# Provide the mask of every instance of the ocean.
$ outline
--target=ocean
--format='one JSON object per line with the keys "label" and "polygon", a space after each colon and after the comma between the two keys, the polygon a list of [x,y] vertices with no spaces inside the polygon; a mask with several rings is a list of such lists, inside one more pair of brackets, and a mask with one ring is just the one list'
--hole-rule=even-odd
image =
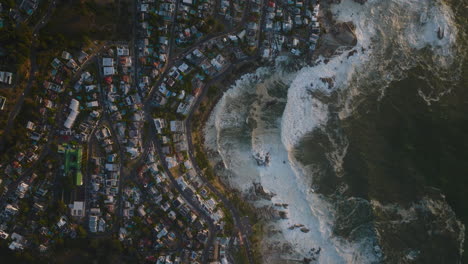
{"label": "ocean", "polygon": [[467,77],[467,1],[368,0],[364,5],[348,0],[333,4],[321,3],[322,14],[330,13],[336,22],[353,22],[356,45],[341,47],[331,56],[307,62],[291,57],[279,57],[273,65],[264,67],[243,76],[225,93],[214,109],[205,127],[205,146],[213,161],[222,165],[215,168],[227,185],[238,190],[256,207],[275,209],[280,217],[265,216],[266,226],[262,246],[264,263],[286,263],[306,258],[321,263],[462,263],[465,229],[468,219],[467,197],[466,192],[468,167],[463,159],[468,156],[468,120],[463,114],[468,110]]}

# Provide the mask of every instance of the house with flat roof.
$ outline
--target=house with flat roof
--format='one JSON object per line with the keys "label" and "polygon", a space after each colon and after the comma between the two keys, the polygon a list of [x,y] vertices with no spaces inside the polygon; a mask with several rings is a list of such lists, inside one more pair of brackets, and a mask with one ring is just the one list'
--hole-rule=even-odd
{"label": "house with flat roof", "polygon": [[89,228],[90,232],[96,233],[97,232],[97,228],[98,218],[97,216],[90,216],[89,219]]}
{"label": "house with flat roof", "polygon": [[66,51],[63,51],[62,54],[62,59],[66,60],[70,60],[72,57],[70,53]]}
{"label": "house with flat roof", "polygon": [[157,119],[153,119],[154,123],[155,126],[158,134],[162,134],[162,129],[166,127],[166,123],[164,119],[158,118]]}
{"label": "house with flat roof", "polygon": [[175,121],[170,121],[170,128],[171,132],[182,133],[184,130],[183,121],[177,120],[173,120]]}
{"label": "house with flat roof", "polygon": [[82,51],[81,50],[78,56],[78,62],[81,64],[87,60],[89,56],[86,52]]}
{"label": "house with flat roof", "polygon": [[114,59],[112,58],[103,58],[102,61],[103,66],[106,67],[113,67],[114,65]]}
{"label": "house with flat roof", "polygon": [[119,46],[118,48],[117,46],[117,55],[120,56],[129,56],[129,51],[128,47],[123,46]]}
{"label": "house with flat roof", "polygon": [[71,206],[70,204],[71,215],[75,217],[84,217],[85,215],[85,205],[83,201],[74,201],[74,202]]}
{"label": "house with flat roof", "polygon": [[77,99],[72,99],[70,103],[69,108],[71,111],[66,120],[64,124],[65,127],[69,129],[72,127],[79,113],[79,101],[75,100]]}
{"label": "house with flat roof", "polygon": [[0,82],[3,83],[10,85],[12,84],[13,76],[14,75],[10,72],[6,72],[0,71]]}
{"label": "house with flat roof", "polygon": [[105,76],[115,75],[116,73],[115,68],[113,67],[104,67],[103,70],[104,77]]}

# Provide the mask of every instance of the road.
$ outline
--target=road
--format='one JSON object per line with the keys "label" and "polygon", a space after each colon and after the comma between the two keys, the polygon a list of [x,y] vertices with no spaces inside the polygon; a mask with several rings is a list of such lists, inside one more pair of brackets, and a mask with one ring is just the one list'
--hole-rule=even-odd
{"label": "road", "polygon": [[[210,217],[199,205],[198,201],[194,200],[192,196],[183,191],[172,174],[161,150],[162,146],[153,125],[151,113],[153,108],[151,100],[162,81],[160,77],[156,84],[150,91],[148,96],[144,101],[145,119],[149,125],[149,139],[153,144],[160,158],[163,167],[172,184],[191,207],[205,222],[208,226],[209,234],[201,257],[202,263],[208,263],[209,249],[213,244],[218,230]],[[203,98],[207,92],[209,85],[205,85],[201,95],[196,100],[185,121],[189,157],[195,169],[206,185],[221,201],[234,218],[234,222],[245,242],[245,247],[249,263],[254,263],[250,243],[247,237],[247,229],[242,222],[239,213],[229,200],[208,181],[203,177],[203,173],[197,164],[193,155],[193,145],[191,131],[191,121]],[[55,1],[51,1],[46,13],[34,27],[33,34],[34,38],[30,50],[30,56],[31,66],[28,81],[23,93],[18,99],[13,109],[10,113],[4,133],[9,133],[16,117],[20,111],[26,97],[30,94],[37,70],[35,45],[37,40],[37,35],[40,30],[48,21],[55,7]],[[237,33],[245,27],[248,12],[244,12],[241,22],[238,26],[228,31],[209,34],[199,40],[190,48],[178,54],[174,53],[175,45],[175,40],[172,36],[168,53],[168,61],[163,69],[161,77],[166,75],[170,68],[180,62],[185,56],[209,42],[218,38]],[[108,123],[120,156],[119,200],[117,207],[117,217],[122,220],[122,184],[126,174],[131,174],[124,167],[124,148],[118,138],[113,126],[113,122],[107,110],[104,96],[103,89],[100,85],[101,104],[104,108],[103,119]],[[10,185],[7,193],[0,202],[3,206],[9,196],[15,191],[18,184],[33,172],[34,168],[51,152],[50,143],[56,133],[50,133],[48,143],[43,147],[37,161]],[[142,94],[137,84],[138,72],[138,49],[136,43],[137,37],[136,20],[137,7],[135,3],[134,8],[135,21],[131,46],[134,58],[134,77],[133,83],[142,97]],[[97,60],[99,80],[102,80],[100,63],[98,55],[106,48],[103,46],[83,64],[80,70],[75,75],[81,74],[82,70],[90,61]],[[151,149],[151,144],[145,144],[143,153],[140,158],[133,162],[136,166],[142,162]],[[176,17],[180,1],[176,1],[176,7],[170,30],[170,35],[174,36]],[[229,69],[215,77],[213,82],[224,78],[231,68],[236,65],[231,65]],[[0,143],[0,152],[4,147],[3,137]],[[250,10],[250,1],[247,1],[246,10]],[[245,61],[257,59],[256,57],[247,57]],[[114,226],[118,232],[119,223]],[[91,150],[90,142],[88,142],[88,150]]]}
{"label": "road", "polygon": [[[253,253],[251,247],[249,239],[247,237],[247,229],[242,222],[238,211],[235,206],[233,206],[229,199],[208,181],[204,176],[203,172],[198,165],[194,156],[194,149],[192,137],[191,121],[195,112],[198,108],[201,102],[206,95],[211,82],[215,82],[219,80],[224,78],[228,73],[230,69],[227,69],[224,73],[218,76],[209,83],[205,85],[202,92],[191,109],[187,117],[184,121],[185,132],[188,146],[188,151],[189,157],[193,166],[197,173],[204,183],[210,190],[213,193],[220,199],[224,207],[229,210],[233,218],[235,226],[239,230],[240,234],[243,238],[247,256],[250,264],[254,263]],[[249,57],[242,61],[238,62],[238,63],[255,60],[255,57]]]}
{"label": "road", "polygon": [[125,156],[124,147],[120,141],[115,130],[113,125],[114,123],[108,111],[108,106],[106,102],[105,94],[104,89],[101,85],[103,79],[101,73],[102,70],[100,57],[99,55],[96,59],[98,70],[98,85],[100,92],[100,103],[103,108],[103,115],[102,119],[107,122],[109,128],[111,133],[114,144],[117,148],[120,157],[119,158],[120,165],[119,170],[119,189],[117,205],[116,211],[116,215],[119,220],[114,226],[115,233],[116,231],[117,233],[122,223],[123,207],[122,191],[125,172],[124,160]]}
{"label": "road", "polygon": [[133,11],[133,17],[132,34],[132,38],[129,49],[131,49],[133,54],[132,53],[133,60],[132,58],[133,66],[133,83],[135,86],[141,98],[144,98],[141,90],[138,84],[138,72],[139,62],[138,58],[139,52],[137,42],[138,38],[137,27],[138,22],[137,24],[138,19],[137,14],[138,14],[137,10],[138,10],[137,6],[139,2],[139,1],[134,0]]}
{"label": "road", "polygon": [[[169,69],[173,66],[175,61],[196,49],[198,45],[185,52],[183,56],[178,55],[175,59],[172,58],[174,53],[173,51],[175,44],[174,34],[175,28],[175,24],[179,5],[179,1],[176,1],[176,5],[170,31],[171,40],[167,56],[168,61],[163,68],[161,76],[156,85],[152,87],[147,98],[143,103],[144,107],[145,120],[149,125],[150,132],[148,136],[153,143],[160,158],[161,164],[172,184],[190,206],[205,222],[208,226],[209,233],[201,258],[201,263],[208,263],[210,245],[213,245],[216,235],[216,228],[212,220],[199,206],[198,201],[194,201],[193,198],[183,191],[172,174],[165,159],[161,150],[161,142],[158,140],[156,131],[153,123],[151,114],[152,110],[152,105],[151,100],[155,92],[161,83],[163,78],[161,77],[166,75]],[[152,144],[145,144],[144,151],[142,157],[146,156]],[[138,70],[135,66],[135,77],[137,74]],[[140,158],[138,164],[143,160]],[[134,56],[138,56],[136,52]]]}
{"label": "road", "polygon": [[[203,180],[210,190],[219,197],[221,201],[230,212],[234,219],[234,222],[245,242],[246,253],[250,264],[254,263],[253,254],[250,243],[247,237],[246,228],[240,219],[240,216],[237,210],[224,195],[220,192],[210,183],[205,179],[193,156],[193,146],[192,142],[190,120],[193,116],[193,114],[198,108],[202,99],[206,95],[209,85],[205,85],[202,94],[197,99],[188,116],[185,120],[187,139],[189,147],[189,156],[198,174]],[[237,27],[227,32],[221,32],[207,35],[201,39],[194,45],[190,48],[179,54],[174,58],[167,56],[170,58],[163,71],[161,77],[151,89],[148,96],[144,102],[145,116],[147,124],[153,124],[151,115],[152,103],[151,103],[154,93],[162,82],[162,76],[165,76],[170,68],[182,60],[185,56],[209,42],[217,38],[222,37],[239,32],[244,27],[247,20],[247,12],[244,12],[241,22]],[[204,248],[202,256],[202,263],[207,263],[209,249],[213,244],[217,232],[214,228],[211,218],[206,215],[204,211],[199,208],[197,203],[182,190],[169,170],[163,154],[161,150],[161,144],[156,136],[157,134],[153,125],[150,125],[150,133],[164,169],[175,187],[187,201],[189,201],[194,209],[205,218],[209,226],[209,236]],[[223,79],[228,71],[217,76],[214,80]],[[250,1],[248,1],[245,9],[249,11]],[[256,55],[255,57],[248,57],[246,60],[258,59]],[[172,48],[175,44],[171,42],[170,54],[172,55]],[[173,34],[174,24],[170,29]],[[260,40],[257,44],[260,45]]]}
{"label": "road", "polygon": [[[208,226],[209,232],[208,238],[205,244],[201,258],[203,263],[208,263],[210,245],[213,245],[216,235],[216,228],[212,220],[206,212],[199,207],[198,201],[195,201],[192,196],[185,192],[177,182],[175,178],[169,169],[167,163],[165,159],[162,155],[162,147],[161,143],[157,138],[157,133],[154,126],[150,126],[150,134],[154,136],[151,137],[153,143],[156,148],[157,152],[160,153],[160,158],[161,164],[168,177],[172,184],[190,206],[196,212],[198,216],[202,218]],[[146,112],[146,116],[147,120],[152,120],[152,118],[148,112]]]}
{"label": "road", "polygon": [[[226,77],[232,68],[234,68],[237,64],[257,59],[256,55],[255,57],[249,57],[232,65],[222,73],[216,76],[211,82],[204,86],[202,93],[196,100],[187,117],[184,121],[185,123],[187,139],[189,150],[189,157],[200,178],[204,181],[205,185],[220,199],[223,204],[230,212],[234,219],[234,223],[239,231],[245,242],[246,253],[250,263],[254,263],[253,254],[250,243],[247,237],[246,227],[242,223],[239,213],[229,200],[208,181],[206,180],[193,155],[194,149],[191,134],[191,125],[190,121],[200,104],[203,98],[206,94],[210,83],[215,82]],[[198,202],[192,200],[192,198],[185,193],[177,183],[169,169],[163,153],[161,143],[157,138],[157,133],[154,126],[150,125],[150,136],[152,139],[160,158],[163,167],[172,183],[185,199],[186,200],[191,202],[191,206],[196,210],[198,214],[207,217],[206,221],[209,226],[209,237],[206,243],[202,259],[207,260],[209,247],[213,244],[217,231],[214,228],[211,217],[210,219],[203,210],[198,207]],[[146,120],[149,124],[153,123],[151,113],[151,103],[149,100],[145,105],[145,116]],[[199,46],[191,48],[191,50],[196,48]],[[204,260],[202,263],[206,263]]]}
{"label": "road", "polygon": [[[200,46],[200,44],[196,45],[175,58],[172,58],[174,46],[174,37],[172,37],[168,54],[168,62],[164,67],[161,76],[156,85],[151,89],[147,98],[144,102],[144,107],[145,121],[149,124],[150,132],[148,136],[153,143],[160,158],[161,164],[172,184],[190,206],[205,222],[208,226],[209,233],[201,258],[202,263],[208,263],[210,246],[213,245],[216,237],[216,228],[211,218],[199,207],[199,203],[193,199],[190,195],[183,191],[169,169],[161,148],[162,148],[161,143],[156,136],[157,134],[153,123],[151,114],[152,110],[152,98],[156,89],[161,83],[163,78],[161,77],[167,74],[168,69],[172,68],[176,61],[188,54]],[[175,24],[179,1],[177,1],[174,16],[171,27],[171,36],[174,36]],[[145,144],[144,154],[150,148],[150,144]],[[206,40],[199,43],[204,43],[212,39],[211,37]],[[134,72],[138,72],[136,68]]]}
{"label": "road", "polygon": [[[228,31],[208,34],[200,39],[192,45],[192,47],[187,49],[184,51],[172,57],[172,48],[170,49],[170,53],[168,57],[168,61],[161,72],[160,77],[165,76],[168,72],[176,63],[176,62],[180,62],[183,58],[195,50],[198,49],[205,44],[217,38],[230,35],[235,34],[239,32],[244,28],[247,21],[248,15],[247,17],[248,12],[244,12],[242,17],[241,22],[238,26]],[[144,103],[145,105],[152,100],[154,93],[163,81],[163,78],[159,78],[159,79],[156,83],[151,89]],[[246,10],[250,10],[251,2],[252,1],[248,0],[246,6]],[[171,35],[174,35],[174,27],[171,27]]]}
{"label": "road", "polygon": [[[7,199],[11,196],[16,189],[19,183],[24,180],[31,175],[33,171],[41,162],[45,157],[45,156],[49,154],[51,150],[51,143],[57,134],[57,129],[54,129],[53,132],[49,133],[47,138],[47,142],[40,151],[38,159],[13,182],[9,184],[7,193],[0,198],[0,208],[4,207]],[[73,83],[77,80],[81,74],[84,68],[93,60],[96,55],[96,52],[89,57],[87,61],[83,63],[81,68],[74,75],[71,79],[73,80],[69,82],[69,87],[65,87],[64,86],[65,90],[70,88]],[[63,104],[56,112],[55,121],[57,125],[62,124],[60,116],[63,112]],[[102,47],[100,50],[96,51],[97,52],[103,49]]]}
{"label": "road", "polygon": [[172,22],[170,31],[171,41],[169,46],[168,57],[167,55],[168,60],[172,58],[173,50],[175,46],[175,27],[177,20],[177,15],[179,7],[179,3],[182,1],[176,1],[174,10],[174,15],[172,19]]}

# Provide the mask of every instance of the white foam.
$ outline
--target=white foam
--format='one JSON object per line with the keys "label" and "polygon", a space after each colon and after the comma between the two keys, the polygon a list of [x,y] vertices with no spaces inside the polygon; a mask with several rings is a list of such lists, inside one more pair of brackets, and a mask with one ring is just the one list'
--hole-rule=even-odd
{"label": "white foam", "polygon": [[[419,23],[409,23],[405,30],[405,35],[409,44],[416,49],[421,49],[428,46],[432,47],[434,52],[440,53],[442,55],[449,55],[451,52],[450,47],[455,44],[457,37],[457,27],[453,24],[454,18],[453,13],[449,6],[442,2],[438,3],[432,3],[425,1],[421,2],[407,1],[403,1],[399,0],[400,4],[404,6],[409,11],[407,16],[412,16],[412,19],[417,20],[419,17]],[[443,38],[438,38],[438,32],[440,28],[443,32]]]}
{"label": "white foam", "polygon": [[[333,90],[342,88],[353,75],[355,67],[365,62],[369,58],[364,54],[356,53],[348,58],[347,52],[342,54],[331,59],[328,63],[324,63],[322,59],[316,66],[302,69],[292,84],[288,92],[288,102],[283,116],[282,123],[283,128],[282,139],[284,144],[289,151],[295,146],[304,135],[320,125],[325,124],[328,119],[329,115],[328,105],[312,95],[311,92],[315,91],[319,91],[323,94],[330,94]],[[334,87],[331,87],[321,79],[330,78],[334,80]]]}
{"label": "white foam", "polygon": [[[205,130],[205,142],[207,147],[218,152],[226,168],[236,168],[236,174],[228,179],[231,186],[242,191],[246,191],[252,187],[252,182],[258,181],[257,175],[251,173],[252,168],[256,167],[256,163],[252,159],[252,151],[251,146],[232,141],[226,140],[222,134],[228,130],[240,132],[246,121],[246,116],[250,110],[247,106],[250,98],[255,98],[256,89],[248,89],[260,82],[267,76],[271,75],[270,68],[258,68],[255,73],[245,74],[228,90],[225,93],[213,110]],[[236,175],[243,175],[245,177],[236,177]]]}
{"label": "white foam", "polygon": [[[364,80],[375,83],[375,89],[380,88],[383,97],[385,86],[393,80],[404,77],[404,70],[413,67],[417,61],[422,59],[417,56],[416,51],[428,47],[432,50],[441,66],[448,67],[455,55],[454,47],[457,37],[457,30],[453,21],[453,14],[448,6],[443,3],[428,1],[394,0],[395,1],[369,0],[364,6],[351,0],[343,0],[340,4],[332,6],[334,17],[338,22],[354,22],[357,41],[354,55],[348,57],[348,53],[343,53],[332,58],[325,64],[321,57],[315,66],[302,69],[292,84],[288,94],[288,102],[283,118],[282,140],[288,150],[292,149],[305,135],[328,120],[329,115],[327,106],[319,100],[311,96],[311,91],[318,91],[327,94],[349,88],[341,103],[342,107],[340,114],[341,119],[347,117],[353,110],[351,103],[353,98],[360,94],[359,87],[359,78],[364,79],[368,76],[372,76],[372,80]],[[325,78],[334,78],[335,85],[331,88],[321,80]],[[439,27],[444,29],[444,38],[439,39],[436,34]],[[427,21],[421,22],[420,15],[426,11]],[[393,52],[390,56],[384,52]],[[392,57],[385,59],[384,55]]]}
{"label": "white foam", "polygon": [[[327,97],[333,93],[346,94],[346,98],[340,98],[342,110],[339,117],[344,118],[348,116],[352,110],[351,102],[354,97],[360,94],[359,84],[353,86],[349,85],[365,78],[366,74],[375,73],[384,74],[376,83],[384,87],[393,80],[404,77],[402,71],[415,65],[411,58],[413,51],[428,47],[441,54],[453,56],[453,47],[454,29],[445,31],[450,35],[441,40],[437,38],[437,32],[431,32],[435,24],[442,25],[447,28],[453,25],[447,11],[437,14],[436,22],[420,25],[418,21],[407,17],[405,21],[398,21],[399,15],[408,11],[408,5],[420,5],[430,7],[429,1],[418,2],[413,4],[410,0],[386,1],[369,1],[363,6],[351,0],[344,0],[341,4],[334,6],[332,10],[337,21],[345,22],[352,21],[355,26],[355,33],[357,40],[356,51],[351,57],[346,52],[331,58],[327,64],[321,57],[315,66],[302,69],[292,84],[288,92],[288,99],[282,120],[281,140],[290,154],[288,158],[297,180],[283,176],[285,180],[275,179],[275,181],[262,183],[270,189],[277,188],[281,191],[281,185],[288,186],[286,180],[298,186],[293,192],[299,197],[283,196],[284,202],[293,201],[299,206],[288,211],[291,215],[291,221],[297,221],[308,224],[311,228],[312,235],[303,237],[299,234],[283,229],[286,237],[293,245],[301,241],[306,247],[314,243],[324,246],[329,245],[330,252],[326,255],[320,257],[320,263],[371,263],[379,259],[379,254],[370,250],[373,241],[365,241],[353,245],[334,239],[331,234],[331,227],[333,220],[333,211],[325,200],[307,189],[310,183],[304,183],[302,179],[309,178],[307,174],[295,160],[291,152],[304,136],[327,122],[330,115],[327,102],[311,95],[317,92],[321,94],[320,98]],[[387,73],[388,65],[378,60],[383,58],[382,53],[388,48],[398,47],[393,52],[406,51],[401,60],[395,63],[396,67]],[[396,36],[392,39],[387,39],[386,32],[382,32],[382,28],[393,28],[397,30],[406,27],[411,33],[420,37],[406,40],[404,35]],[[337,168],[341,167],[343,158],[346,152],[346,143],[339,152],[329,153]],[[435,5],[427,16],[432,19],[442,5]],[[334,80],[333,88],[321,80],[325,78],[330,78]],[[389,23],[389,25],[377,27],[377,23]],[[302,253],[306,249],[296,245]],[[386,16],[390,16],[389,20],[385,20]]]}
{"label": "white foam", "polygon": [[[288,203],[288,219],[274,223],[282,233],[285,239],[302,257],[309,257],[311,248],[322,247],[319,263],[371,263],[378,260],[379,256],[368,250],[371,242],[366,240],[351,244],[333,236],[332,231],[334,216],[333,210],[325,198],[315,193],[310,189],[311,181],[310,173],[297,162],[292,154],[292,150],[305,135],[329,121],[330,114],[328,102],[311,94],[318,93],[328,100],[332,94],[344,92],[344,98],[339,97],[341,108],[340,117],[344,118],[354,109],[350,101],[361,92],[359,85],[350,86],[350,83],[358,83],[363,73],[379,73],[379,84],[385,84],[400,76],[402,70],[413,65],[410,60],[412,52],[406,51],[397,67],[400,72],[392,70],[387,73],[388,65],[383,62],[379,52],[392,41],[397,41],[396,45],[402,49],[418,50],[424,47],[448,50],[447,54],[451,54],[451,49],[428,33],[433,25],[427,24],[412,27],[411,21],[397,21],[400,15],[395,11],[406,12],[407,4],[412,8],[419,4],[430,7],[429,1],[421,1],[411,4],[410,0],[380,1],[370,0],[363,6],[351,0],[343,0],[341,4],[333,6],[332,10],[336,19],[343,22],[352,21],[356,27],[355,32],[358,41],[355,53],[350,57],[347,52],[337,55],[325,63],[323,58],[319,59],[313,67],[306,67],[297,73],[289,88],[286,107],[282,117],[277,120],[278,126],[265,125],[261,119],[262,114],[259,108],[252,110],[245,102],[255,98],[269,99],[264,89],[255,84],[261,80],[267,85],[276,79],[284,79],[287,84],[288,80],[278,72],[278,76],[270,76],[271,69],[263,68],[252,74],[243,76],[222,98],[213,112],[205,131],[208,147],[219,152],[226,167],[233,175],[227,175],[230,185],[246,193],[252,186],[252,182],[260,182],[266,192],[275,194],[271,203]],[[269,167],[259,167],[252,157],[253,153],[270,153],[271,161]],[[258,125],[250,135],[233,134],[245,132],[246,116],[252,115]],[[329,155],[339,168],[346,152],[345,148]],[[389,38],[382,37],[382,27],[376,27],[377,23],[387,23],[386,28],[397,28],[402,32],[388,32]],[[417,33],[426,33],[417,38],[405,40],[404,29]],[[311,231],[307,233],[288,229],[293,224],[302,224]],[[451,17],[442,15],[438,24],[444,23],[450,27],[451,23],[445,21]],[[251,136],[251,144],[245,144],[239,137]],[[324,78],[333,79],[333,88],[324,82]],[[257,205],[265,205],[266,201],[259,201]],[[451,36],[454,31],[448,30]],[[432,13],[428,12],[429,20]],[[419,19],[412,22],[419,23]],[[252,108],[258,107],[255,103]]]}
{"label": "white foam", "polygon": [[[365,22],[366,15],[362,10],[362,6],[352,1],[344,1],[339,7],[335,8],[335,14],[337,21],[353,21],[356,25],[356,36],[358,40],[356,51],[353,55],[348,57],[348,53],[342,53],[332,58],[326,64],[323,58],[318,59],[315,66],[302,69],[292,84],[288,92],[288,102],[283,116],[282,125],[282,140],[288,151],[291,151],[298,142],[308,133],[318,126],[324,124],[328,119],[328,106],[316,98],[311,95],[311,92],[318,91],[324,94],[328,94],[337,89],[345,88],[347,84],[355,73],[356,68],[360,66],[369,60],[370,39],[369,36],[374,30],[373,26]],[[335,84],[331,88],[327,83],[323,81],[324,78],[332,78]]]}
{"label": "white foam", "polygon": [[[287,209],[280,209],[287,211],[288,219],[273,223],[274,228],[281,231],[281,239],[276,236],[267,236],[264,242],[268,244],[287,243],[291,245],[294,251],[293,256],[306,257],[312,257],[311,248],[321,248],[320,263],[344,263],[357,259],[364,263],[374,256],[362,254],[357,246],[333,238],[331,229],[333,217],[333,211],[327,201],[320,196],[310,191],[310,182],[297,162],[291,163],[292,159],[282,143],[281,138],[281,115],[278,116],[276,122],[265,121],[263,117],[271,113],[264,113],[260,105],[273,99],[265,90],[276,81],[281,80],[288,85],[295,75],[277,73],[264,79],[257,73],[243,77],[225,94],[214,110],[206,129],[206,140],[211,142],[208,147],[216,150],[220,154],[225,165],[235,175],[227,175],[230,185],[246,193],[250,190],[253,182],[260,183],[266,192],[274,194],[272,201],[260,200],[254,203],[260,207],[268,204],[285,203],[289,205]],[[232,131],[238,131],[244,124],[245,116],[250,116],[256,122],[256,127],[251,133],[251,144],[244,144],[239,134],[231,135]],[[252,157],[254,153],[270,153],[271,160],[269,166],[264,167],[258,166]],[[305,233],[298,229],[290,230],[289,227],[296,224],[301,224],[310,231]],[[256,100],[251,106],[247,102],[250,97]],[[214,136],[211,129],[218,133]],[[257,85],[258,79],[263,81]]]}

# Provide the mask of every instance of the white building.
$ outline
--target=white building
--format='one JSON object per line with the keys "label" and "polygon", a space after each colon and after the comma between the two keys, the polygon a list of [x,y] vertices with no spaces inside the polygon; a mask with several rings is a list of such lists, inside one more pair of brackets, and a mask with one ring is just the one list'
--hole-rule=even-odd
{"label": "white building", "polygon": [[0,82],[3,83],[10,85],[11,85],[13,77],[13,74],[10,72],[6,72],[0,71]]}
{"label": "white building", "polygon": [[184,128],[183,127],[183,121],[177,120],[173,121],[170,121],[170,128],[171,132],[177,132],[182,133]]}
{"label": "white building", "polygon": [[105,67],[104,66],[103,71],[104,76],[115,75],[116,72],[114,67]]}
{"label": "white building", "polygon": [[79,113],[79,111],[76,111],[72,110],[67,118],[67,120],[65,122],[64,126],[69,129],[72,127],[75,120]]}
{"label": "white building", "polygon": [[100,220],[99,218],[98,227],[98,231],[101,232],[105,232],[106,228],[106,223],[104,219],[102,217]]}
{"label": "white building", "polygon": [[97,216],[90,216],[89,219],[89,228],[90,232],[94,232],[93,233],[97,232],[97,228],[98,218]]}
{"label": "white building", "polygon": [[57,223],[57,227],[60,228],[62,228],[67,223],[65,218],[62,216]]}
{"label": "white building", "polygon": [[72,99],[69,107],[72,111],[78,111],[79,107],[79,101],[75,100],[77,99]]}
{"label": "white building", "polygon": [[5,211],[6,213],[10,215],[16,215],[18,212],[18,208],[10,204],[8,204],[7,206],[6,204]]}
{"label": "white building", "polygon": [[164,119],[158,118],[157,119],[153,119],[154,123],[155,126],[158,134],[162,134],[162,129],[166,127],[166,123]]}
{"label": "white building", "polygon": [[12,250],[21,250],[23,249],[23,245],[19,243],[15,242],[13,242],[9,245],[9,249]]}
{"label": "white building", "polygon": [[16,192],[16,193],[20,199],[24,198],[25,194],[29,188],[29,185],[23,182],[21,182],[18,186]]}
{"label": "white building", "polygon": [[86,92],[90,92],[96,90],[96,85],[87,85],[86,87],[85,85]]}
{"label": "white building", "polygon": [[114,65],[114,59],[112,58],[103,58],[103,61],[102,62],[104,67],[113,67]]}
{"label": "white building", "polygon": [[120,46],[122,47],[117,47],[117,55],[120,56],[129,56],[129,51],[128,47]]}
{"label": "white building", "polygon": [[70,208],[71,210],[71,215],[77,217],[83,217],[85,214],[85,206],[83,201],[74,201]]}
{"label": "white building", "polygon": [[65,51],[63,51],[62,54],[62,58],[65,60],[70,60],[72,56],[71,55],[69,52]]}
{"label": "white building", "polygon": [[90,101],[92,102],[88,102],[87,105],[88,108],[98,107],[99,106],[98,101]]}
{"label": "white building", "polygon": [[79,111],[76,111],[72,110],[66,120],[64,124],[64,127],[68,128],[66,129],[71,129],[79,113]]}
{"label": "white building", "polygon": [[9,236],[10,235],[2,230],[0,230],[0,238],[5,239],[7,239]]}

